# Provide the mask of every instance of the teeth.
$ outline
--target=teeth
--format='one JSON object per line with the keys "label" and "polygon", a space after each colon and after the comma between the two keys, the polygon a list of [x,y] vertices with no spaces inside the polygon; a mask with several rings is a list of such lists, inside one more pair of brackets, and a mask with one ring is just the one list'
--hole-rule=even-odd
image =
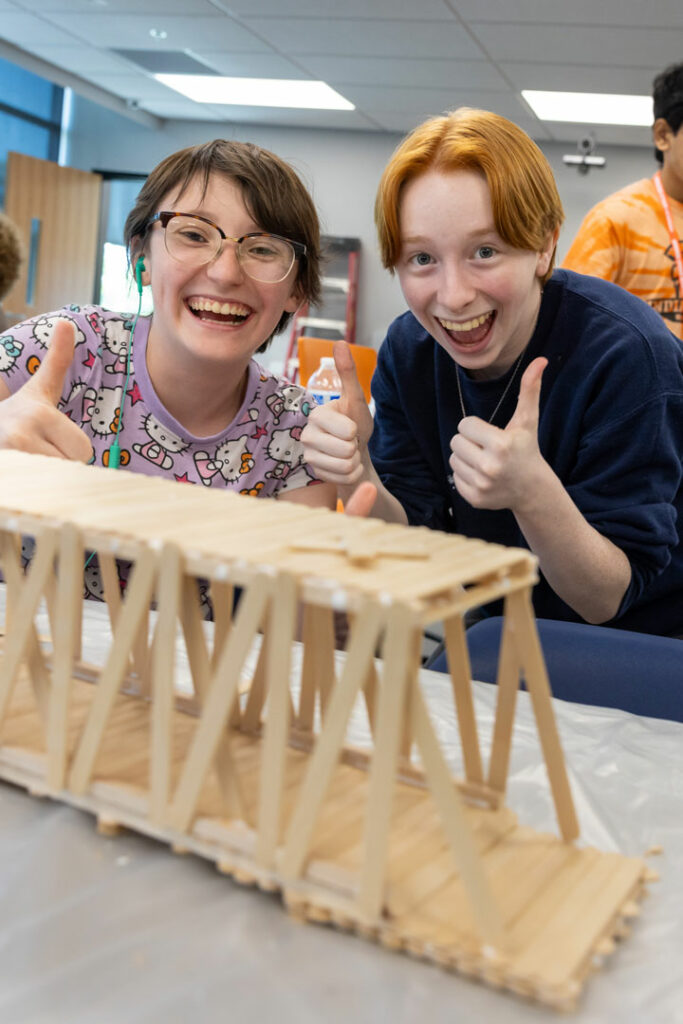
{"label": "teeth", "polygon": [[459,323],[439,318],[439,322],[448,330],[463,332],[472,330],[482,325],[491,316],[490,312],[475,318]]}
{"label": "teeth", "polygon": [[245,316],[249,315],[250,309],[242,304],[229,302],[223,303],[201,298],[188,300],[190,308],[197,311],[209,311],[215,314]]}

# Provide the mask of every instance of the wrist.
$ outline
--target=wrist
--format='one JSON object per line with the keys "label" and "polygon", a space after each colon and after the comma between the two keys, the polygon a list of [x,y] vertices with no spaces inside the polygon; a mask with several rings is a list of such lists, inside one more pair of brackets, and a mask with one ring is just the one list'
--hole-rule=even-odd
{"label": "wrist", "polygon": [[540,455],[538,460],[524,479],[523,484],[519,489],[511,506],[511,510],[518,520],[531,520],[541,515],[546,515],[553,507],[557,499],[557,488],[564,493],[564,487],[550,466]]}

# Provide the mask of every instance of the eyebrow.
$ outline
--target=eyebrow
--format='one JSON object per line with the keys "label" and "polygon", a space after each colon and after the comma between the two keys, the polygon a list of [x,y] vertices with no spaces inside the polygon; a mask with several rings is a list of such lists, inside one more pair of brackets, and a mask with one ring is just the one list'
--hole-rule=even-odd
{"label": "eyebrow", "polygon": [[[497,239],[501,237],[496,229],[494,223],[484,227],[476,227],[470,231],[464,236],[466,240],[472,240],[487,236],[495,236]],[[429,244],[433,242],[439,242],[439,239],[434,239],[428,236],[414,235],[408,236],[400,236],[400,243],[403,245],[409,245],[418,244],[422,245]]]}

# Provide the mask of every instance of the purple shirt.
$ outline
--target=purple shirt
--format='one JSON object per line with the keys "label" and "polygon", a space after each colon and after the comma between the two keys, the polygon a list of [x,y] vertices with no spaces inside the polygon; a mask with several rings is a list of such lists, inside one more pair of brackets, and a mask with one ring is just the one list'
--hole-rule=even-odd
{"label": "purple shirt", "polygon": [[118,424],[122,466],[135,472],[267,497],[318,482],[313,472],[304,461],[300,435],[314,402],[304,389],[272,374],[254,360],[250,361],[244,402],[233,421],[219,434],[202,438],[191,435],[162,405],[149,378],[145,357],[151,317],[140,317],[135,329],[130,375],[126,384],[127,354],[133,317],[92,306],[72,306],[24,321],[0,336],[0,376],[13,393],[34,374],[47,348],[56,319],[68,319],[76,326],[77,340],[74,358],[66,376],[59,408],[84,430],[94,447],[94,463],[106,466]]}

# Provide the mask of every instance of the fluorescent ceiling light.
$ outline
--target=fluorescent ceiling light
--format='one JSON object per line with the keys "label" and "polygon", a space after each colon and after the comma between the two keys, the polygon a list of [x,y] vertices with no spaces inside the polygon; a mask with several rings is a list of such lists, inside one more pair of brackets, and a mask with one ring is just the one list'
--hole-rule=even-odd
{"label": "fluorescent ceiling light", "polygon": [[354,110],[355,106],[322,81],[262,79],[197,75],[159,74],[153,76],[162,83],[199,103],[222,104],[249,106]]}
{"label": "fluorescent ceiling light", "polygon": [[647,96],[570,92],[522,90],[522,95],[540,119],[547,121],[642,126],[651,126],[653,122],[652,98]]}

